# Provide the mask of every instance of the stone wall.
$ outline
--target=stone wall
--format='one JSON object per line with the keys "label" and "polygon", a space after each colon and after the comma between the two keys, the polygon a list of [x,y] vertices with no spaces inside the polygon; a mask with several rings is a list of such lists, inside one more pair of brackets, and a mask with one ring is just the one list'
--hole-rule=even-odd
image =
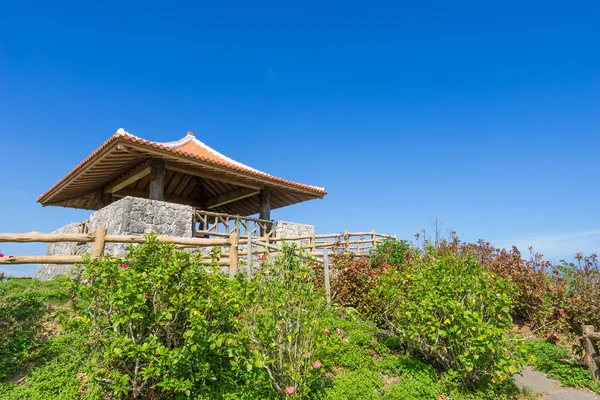
{"label": "stone wall", "polygon": [[[92,233],[98,228],[105,228],[108,234],[130,235],[154,232],[165,235],[183,237],[192,237],[192,207],[178,204],[132,197],[125,197],[91,214],[89,220],[82,223],[71,224],[59,229],[53,233],[80,233],[80,226],[86,223]],[[93,247],[92,243],[81,244],[73,243],[52,243],[48,245],[47,255],[82,255],[91,251]],[[73,269],[74,265],[41,264],[33,277],[43,280],[48,280],[60,275],[69,273]],[[125,254],[128,244],[106,243],[104,252],[120,256]]]}
{"label": "stone wall", "polygon": [[[97,228],[105,228],[108,234],[123,235],[135,235],[154,232],[159,234],[180,237],[192,237],[193,231],[193,207],[166,202],[132,197],[125,197],[93,213],[87,221],[67,225],[52,233],[81,233],[83,227],[93,233]],[[93,243],[50,243],[46,255],[81,255],[92,252]],[[280,237],[308,236],[314,233],[314,226],[280,221],[276,225],[276,235]],[[49,280],[59,275],[67,274],[74,269],[74,265],[41,264],[33,277],[43,280]],[[125,255],[128,244],[108,243],[105,246],[105,253],[120,256]],[[259,265],[256,254],[253,258],[254,268]],[[310,244],[310,239],[297,241],[301,244]],[[240,261],[247,265],[246,257],[240,257]],[[248,245],[240,245],[239,250],[246,250]],[[223,267],[222,272],[227,273],[227,267]],[[229,248],[225,247],[221,251],[228,252]],[[211,249],[202,249],[204,253]]]}
{"label": "stone wall", "polygon": [[[310,236],[314,234],[314,226],[312,225],[295,223],[291,222],[281,221],[276,222],[276,236],[281,238],[296,237]],[[301,245],[310,245],[310,239],[304,239],[302,240],[293,241]]]}

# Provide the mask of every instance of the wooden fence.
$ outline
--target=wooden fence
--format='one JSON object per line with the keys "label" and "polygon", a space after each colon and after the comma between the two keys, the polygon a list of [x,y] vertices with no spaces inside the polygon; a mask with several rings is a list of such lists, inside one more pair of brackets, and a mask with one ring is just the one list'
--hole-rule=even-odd
{"label": "wooden fence", "polygon": [[[61,233],[53,233],[47,234],[35,232],[20,234],[0,234],[0,242],[24,243],[29,242],[44,242],[49,243],[62,242],[93,243],[93,249],[91,255],[92,260],[103,257],[106,243],[119,243],[132,244],[145,242],[146,238],[142,235],[114,235],[106,234],[105,228],[97,228],[94,234],[88,233],[69,234]],[[222,239],[210,239],[161,236],[157,237],[157,241],[174,244],[179,248],[199,248],[219,246],[230,246],[228,253],[223,253],[217,262],[220,265],[229,266],[229,273],[231,277],[237,273],[238,265],[237,245],[238,239],[236,233]],[[82,256],[74,255],[16,256],[9,255],[0,258],[0,265],[13,264],[77,264],[83,261]],[[203,258],[207,264],[211,263],[211,255],[204,255]]]}
{"label": "wooden fence", "polygon": [[[215,235],[215,231],[196,231],[194,238],[162,236],[156,237],[160,242],[173,243],[179,248],[202,248],[218,246],[227,247],[227,251],[222,251],[217,262],[219,266],[228,266],[230,278],[238,273],[240,256],[246,256],[245,264],[248,272],[252,271],[253,261],[253,256],[280,251],[282,242],[286,241],[296,243],[298,248],[303,250],[324,264],[328,272],[328,253],[349,253],[359,257],[368,255],[370,250],[375,248],[385,240],[396,237],[377,233],[375,231],[352,233],[346,232],[338,234],[300,236],[283,238],[273,237],[268,234],[261,236],[256,236],[259,225],[254,229],[244,231],[245,235],[240,235],[236,232],[219,233],[218,238],[197,237],[203,235],[209,236]],[[36,232],[20,234],[0,234],[0,242],[40,242],[53,243],[60,242],[93,243],[91,258],[95,259],[103,257],[106,243],[123,243],[127,244],[142,243],[147,239],[142,235],[116,235],[106,234],[105,229],[99,228],[93,233],[84,231],[76,234],[58,233],[47,234]],[[82,256],[76,255],[46,255],[44,256],[10,256],[0,257],[0,265],[13,264],[77,264],[83,261]],[[207,264],[211,262],[211,256],[205,254],[203,257]]]}
{"label": "wooden fence", "polygon": [[592,375],[594,382],[598,382],[600,375],[600,354],[598,351],[597,342],[600,341],[600,332],[595,332],[593,326],[589,325],[582,325],[582,339],[584,350],[583,364],[588,367]]}
{"label": "wooden fence", "polygon": [[312,255],[318,257],[322,257],[326,248],[329,252],[344,253],[351,253],[357,256],[367,256],[371,250],[388,239],[396,239],[396,235],[388,235],[377,233],[373,230],[370,232],[357,232],[351,233],[347,232],[336,234],[325,234],[283,238],[278,237],[274,238],[270,238],[270,241],[275,243],[285,241],[292,241],[296,243],[300,242],[299,247],[306,250]]}

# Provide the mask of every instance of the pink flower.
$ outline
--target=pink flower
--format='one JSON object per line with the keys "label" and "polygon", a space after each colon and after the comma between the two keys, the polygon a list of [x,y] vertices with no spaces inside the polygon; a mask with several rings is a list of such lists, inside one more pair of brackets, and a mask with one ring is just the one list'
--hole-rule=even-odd
{"label": "pink flower", "polygon": [[559,310],[558,308],[558,311],[560,315],[564,315],[565,312],[564,309],[560,308]]}
{"label": "pink flower", "polygon": [[127,264],[123,264],[125,263],[119,265],[121,266],[118,266],[122,269],[126,269],[128,268]]}
{"label": "pink flower", "polygon": [[169,254],[165,254],[164,256],[165,258],[169,258],[171,256]]}
{"label": "pink flower", "polygon": [[148,296],[147,293],[144,293],[143,296],[144,300],[146,300]]}
{"label": "pink flower", "polygon": [[295,391],[295,387],[293,386],[289,386],[285,388],[285,392],[290,395],[294,393]]}
{"label": "pink flower", "polygon": [[318,369],[322,366],[321,365],[319,361],[314,361],[313,360],[312,365],[314,369]]}
{"label": "pink flower", "polygon": [[266,254],[264,254],[260,255],[257,259],[259,261],[263,261],[265,258]]}
{"label": "pink flower", "polygon": [[5,256],[4,255],[3,253],[0,253],[0,258]]}
{"label": "pink flower", "polygon": [[323,328],[322,333],[327,335],[328,334],[330,333],[329,329],[324,329]]}

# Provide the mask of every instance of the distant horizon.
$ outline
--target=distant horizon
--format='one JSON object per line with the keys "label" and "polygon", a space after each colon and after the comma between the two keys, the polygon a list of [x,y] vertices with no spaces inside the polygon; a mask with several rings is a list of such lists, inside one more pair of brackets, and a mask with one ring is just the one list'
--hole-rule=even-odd
{"label": "distant horizon", "polygon": [[[592,231],[580,235],[570,236],[546,234],[535,235],[528,238],[523,238],[512,241],[489,241],[492,246],[509,250],[516,246],[525,260],[529,259],[529,246],[533,247],[533,252],[544,254],[544,259],[554,265],[564,262],[575,262],[576,253],[570,254],[556,255],[551,258],[547,257],[542,250],[546,245],[554,246],[562,241],[571,241],[591,236],[600,236],[600,231]],[[449,240],[452,228],[445,228],[441,220],[435,220],[429,222],[429,227],[421,229],[409,237],[402,237],[398,236],[398,240],[406,240],[414,246],[422,244],[425,239],[431,241],[435,240],[435,223],[439,231],[440,239]],[[0,243],[0,252],[6,255],[46,255],[47,243]],[[0,273],[4,273],[8,276],[32,276],[38,268],[38,264],[23,264],[19,265],[0,265]],[[53,231],[68,225],[86,221],[96,211],[92,210],[76,210],[90,213],[87,218],[68,222],[61,226],[56,227]],[[3,244],[5,248],[14,248],[14,254],[3,251]],[[332,234],[344,232],[324,232],[316,231],[315,234]],[[377,232],[394,236],[395,232]],[[456,236],[462,241],[460,232],[455,232]],[[421,235],[418,241],[415,237],[417,233]],[[584,255],[591,255],[591,253],[584,253]],[[16,233],[27,233],[25,232],[12,232]],[[64,208],[59,206],[49,206]]]}

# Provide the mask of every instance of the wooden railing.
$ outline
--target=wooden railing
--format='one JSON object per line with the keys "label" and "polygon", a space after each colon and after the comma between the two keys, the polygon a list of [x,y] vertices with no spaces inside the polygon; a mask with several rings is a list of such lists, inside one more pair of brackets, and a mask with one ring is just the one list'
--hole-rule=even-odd
{"label": "wooden railing", "polygon": [[[358,257],[369,255],[369,251],[375,248],[387,239],[395,239],[396,236],[380,234],[374,231],[323,235],[311,235],[282,238],[268,236],[257,236],[254,229],[246,231],[247,235],[241,236],[236,232],[220,233],[216,235],[212,230],[210,234],[219,238],[179,237],[157,236],[158,241],[168,243],[173,243],[179,248],[202,248],[219,246],[228,248],[221,252],[217,261],[218,265],[229,267],[229,274],[231,278],[238,273],[240,256],[245,256],[247,271],[251,272],[253,264],[252,256],[281,251],[282,241],[297,243],[297,248],[305,250],[318,261],[328,265],[328,255],[332,253],[349,253]],[[147,239],[142,235],[116,235],[106,234],[105,229],[99,228],[93,233],[79,233],[75,234],[61,233],[53,233],[47,234],[36,232],[20,234],[0,234],[0,242],[40,242],[53,243],[60,242],[93,243],[91,259],[98,259],[104,255],[106,243],[112,243],[137,244],[142,243]],[[83,261],[82,255],[46,255],[44,256],[8,256],[0,257],[0,265],[13,264],[77,264]],[[212,262],[211,256],[204,254],[203,259],[207,265]]]}
{"label": "wooden railing", "polygon": [[228,237],[232,234],[236,234],[240,237],[254,237],[259,238],[275,236],[275,228],[274,221],[253,218],[249,218],[236,215],[210,212],[197,209],[194,210],[193,233],[195,237],[207,238],[211,237]]}
{"label": "wooden railing", "polygon": [[355,232],[351,233],[347,232],[336,234],[306,235],[308,236],[282,238],[278,237],[270,238],[270,242],[292,241],[296,243],[300,242],[298,246],[308,251],[312,256],[322,256],[325,249],[335,253],[352,253],[358,256],[368,256],[369,252],[387,239],[396,239],[396,235],[388,235],[377,233],[373,230],[370,232]]}
{"label": "wooden railing", "polygon": [[600,339],[600,332],[595,332],[593,325],[582,325],[582,339],[584,350],[583,364],[589,368],[594,382],[598,382],[600,375],[600,354],[598,350],[597,343]]}
{"label": "wooden railing", "polygon": [[[49,243],[62,242],[93,243],[93,249],[91,253],[91,259],[97,259],[103,256],[106,243],[122,243],[126,244],[143,243],[147,239],[141,235],[109,235],[103,228],[99,228],[93,233],[80,233],[76,234],[56,233],[47,234],[35,232],[20,234],[0,234],[0,242],[22,243],[27,242],[44,242]],[[220,246],[227,246],[231,249],[227,253],[223,253],[217,261],[218,265],[229,266],[229,274],[231,278],[238,272],[238,256],[237,247],[238,237],[235,233],[221,239],[208,239],[162,236],[157,236],[158,241],[166,243],[173,243],[179,248],[198,248]],[[0,265],[13,264],[77,264],[83,261],[82,256],[76,255],[15,256],[9,255],[0,258]],[[206,264],[210,264],[212,260],[210,255],[203,255],[203,259]]]}

